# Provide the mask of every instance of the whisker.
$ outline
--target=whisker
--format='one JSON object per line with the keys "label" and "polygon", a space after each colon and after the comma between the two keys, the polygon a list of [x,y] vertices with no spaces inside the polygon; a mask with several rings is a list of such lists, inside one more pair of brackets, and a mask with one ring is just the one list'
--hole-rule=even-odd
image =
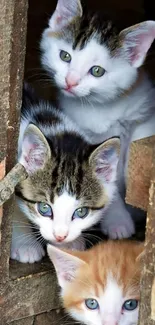
{"label": "whisker", "polygon": [[84,236],[88,236],[96,239],[97,240],[103,240],[103,238],[99,236],[92,234],[87,233],[85,234],[84,235]]}

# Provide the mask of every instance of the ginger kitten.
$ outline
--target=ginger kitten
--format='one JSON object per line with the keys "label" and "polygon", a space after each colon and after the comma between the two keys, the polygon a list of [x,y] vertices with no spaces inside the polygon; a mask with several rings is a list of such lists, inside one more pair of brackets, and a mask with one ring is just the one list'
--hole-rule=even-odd
{"label": "ginger kitten", "polygon": [[140,293],[140,277],[141,265],[140,256],[143,250],[143,244],[137,242],[127,241],[111,241],[103,242],[84,252],[76,251],[62,251],[48,244],[48,254],[55,267],[59,284],[61,288],[61,295],[64,307],[71,316],[76,320],[87,325],[137,325],[138,321],[138,316]]}

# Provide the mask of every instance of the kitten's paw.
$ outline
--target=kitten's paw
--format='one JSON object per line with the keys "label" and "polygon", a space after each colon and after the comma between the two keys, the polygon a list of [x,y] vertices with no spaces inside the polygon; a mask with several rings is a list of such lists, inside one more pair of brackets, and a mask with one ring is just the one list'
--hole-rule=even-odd
{"label": "kitten's paw", "polygon": [[15,259],[16,260],[23,263],[33,263],[38,261],[42,259],[42,258],[45,254],[45,252],[42,246],[38,241],[36,245],[37,246],[33,246],[25,244],[21,244],[21,246],[19,247],[17,246],[11,247],[11,259]]}
{"label": "kitten's paw", "polygon": [[128,238],[132,236],[135,232],[134,227],[131,226],[130,229],[128,225],[118,225],[116,226],[109,226],[109,228],[108,228],[106,233],[110,239],[117,239]]}
{"label": "kitten's paw", "polygon": [[128,238],[132,236],[135,232],[135,228],[134,223],[128,212],[126,210],[126,213],[122,219],[122,217],[118,218],[118,216],[115,220],[113,217],[113,221],[111,220],[106,220],[105,226],[102,227],[104,233],[111,239],[117,239]]}

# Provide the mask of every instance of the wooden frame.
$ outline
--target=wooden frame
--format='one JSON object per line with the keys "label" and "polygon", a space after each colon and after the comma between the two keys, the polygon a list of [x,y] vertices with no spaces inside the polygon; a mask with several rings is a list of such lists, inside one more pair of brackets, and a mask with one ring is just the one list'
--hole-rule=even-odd
{"label": "wooden frame", "polygon": [[[52,310],[56,310],[61,306],[57,295],[58,290],[54,273],[46,260],[34,266],[32,265],[26,268],[24,264],[19,269],[19,264],[15,262],[9,263],[11,231],[11,221],[14,202],[13,195],[0,209],[0,224],[1,228],[0,245],[0,324],[22,325],[43,324],[43,318],[43,314],[34,318],[34,316]],[[21,102],[21,98],[22,84],[24,72],[24,65],[26,42],[27,16],[28,0],[19,1],[17,0],[0,0],[0,64],[0,180],[12,169],[15,164],[18,130],[18,125]],[[155,165],[155,139],[152,138],[132,144],[130,155],[129,175],[127,195],[127,202],[144,209],[148,211],[147,226],[144,260],[141,284],[141,301],[139,325],[155,325],[155,272],[154,268],[155,264]],[[46,321],[44,324],[51,324],[52,319],[56,322],[57,317],[55,311],[49,319],[45,315]],[[138,171],[141,183],[135,185],[135,178]],[[143,168],[136,169],[138,160]],[[143,183],[143,190],[139,197],[139,188],[142,188]],[[137,159],[135,153],[139,155]],[[143,194],[143,202],[141,199]]]}
{"label": "wooden frame", "polygon": [[[0,0],[0,10],[1,14],[0,21],[0,108],[0,178],[2,179],[12,168],[15,164],[20,110],[21,102],[22,83],[23,79],[26,44],[27,16],[28,0],[19,1],[17,0]],[[14,203],[13,195],[0,209],[1,238],[0,243],[0,321],[1,325],[7,324],[13,321],[17,324],[21,324],[19,319],[58,308],[60,304],[56,294],[58,291],[54,273],[46,262],[41,263],[35,267],[31,266],[25,269],[25,265],[22,265],[19,272],[19,263],[13,262],[9,265],[12,214]],[[29,324],[34,320],[30,316]]]}

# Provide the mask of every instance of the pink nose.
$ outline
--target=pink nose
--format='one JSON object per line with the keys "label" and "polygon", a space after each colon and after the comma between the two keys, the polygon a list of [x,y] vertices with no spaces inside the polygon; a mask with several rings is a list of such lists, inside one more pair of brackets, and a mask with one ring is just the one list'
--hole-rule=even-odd
{"label": "pink nose", "polygon": [[65,80],[66,80],[66,82],[68,89],[69,89],[78,85],[79,83],[79,79],[76,77],[71,76],[67,76]]}
{"label": "pink nose", "polygon": [[68,234],[67,234],[63,236],[58,236],[54,234],[55,237],[57,242],[61,242],[64,241]]}

